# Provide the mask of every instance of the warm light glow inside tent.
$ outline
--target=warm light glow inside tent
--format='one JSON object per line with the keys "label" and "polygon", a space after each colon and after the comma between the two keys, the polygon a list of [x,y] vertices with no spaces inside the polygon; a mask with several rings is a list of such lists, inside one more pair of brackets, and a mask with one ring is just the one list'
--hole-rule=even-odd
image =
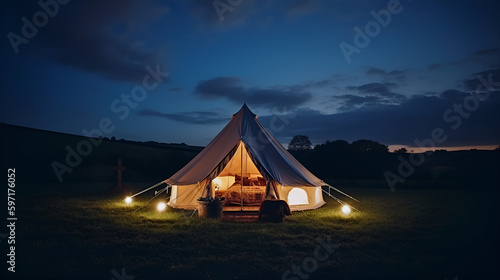
{"label": "warm light glow inside tent", "polygon": [[228,163],[222,171],[213,181],[213,183],[218,184],[219,191],[227,191],[231,186],[235,184],[236,177],[243,176],[243,178],[247,178],[250,180],[247,184],[258,185],[255,182],[259,177],[263,179],[263,177],[249,156],[244,144],[241,142],[232,159]]}
{"label": "warm light glow inside tent", "polygon": [[306,191],[302,189],[298,188],[294,188],[289,192],[288,197],[288,203],[290,206],[297,205],[305,205],[309,204],[308,196]]}

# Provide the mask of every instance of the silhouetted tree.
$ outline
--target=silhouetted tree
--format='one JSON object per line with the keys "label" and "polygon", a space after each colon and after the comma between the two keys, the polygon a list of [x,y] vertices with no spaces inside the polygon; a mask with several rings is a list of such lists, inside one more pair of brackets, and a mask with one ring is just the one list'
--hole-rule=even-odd
{"label": "silhouetted tree", "polygon": [[343,140],[339,140],[331,141],[327,140],[324,144],[319,144],[314,147],[314,150],[316,154],[321,155],[327,155],[344,156],[350,152],[351,152],[351,148],[349,143],[347,141]]}
{"label": "silhouetted tree", "polygon": [[377,142],[376,141],[363,139],[364,140],[358,140],[351,143],[351,147],[354,152],[362,152],[360,153],[367,152],[388,152],[388,146]]}
{"label": "silhouetted tree", "polygon": [[403,147],[403,148],[398,149],[393,152],[395,153],[399,153],[404,154],[408,153],[407,149]]}
{"label": "silhouetted tree", "polygon": [[288,150],[295,151],[301,151],[310,150],[312,146],[312,144],[308,136],[302,135],[294,135],[288,146]]}
{"label": "silhouetted tree", "polygon": [[338,140],[332,141],[328,140],[323,144],[316,145],[314,149],[318,151],[332,150],[339,151],[345,151],[349,150],[350,145],[347,141],[343,140]]}
{"label": "silhouetted tree", "polygon": [[350,146],[349,142],[342,140],[328,141],[324,142],[326,143],[316,145],[314,148],[313,158],[311,163],[312,170],[320,176],[327,178],[347,178],[351,176],[350,167],[354,164],[354,160]]}

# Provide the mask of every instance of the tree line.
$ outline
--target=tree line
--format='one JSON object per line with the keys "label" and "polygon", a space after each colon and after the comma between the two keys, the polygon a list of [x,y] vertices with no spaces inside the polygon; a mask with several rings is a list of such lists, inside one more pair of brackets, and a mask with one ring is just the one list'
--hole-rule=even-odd
{"label": "tree line", "polygon": [[[334,179],[365,180],[378,180],[385,181],[384,173],[388,171],[397,174],[402,161],[409,161],[412,154],[403,148],[390,153],[387,145],[382,144],[376,141],[364,139],[350,142],[343,140],[326,141],[325,143],[313,146],[309,138],[304,135],[295,135],[288,145],[289,152],[316,176],[325,180]],[[486,151],[470,150],[451,152],[444,150],[437,150],[426,154],[424,162],[415,169],[402,186],[410,186],[412,182],[418,180],[432,182],[433,187],[441,187],[439,182],[444,182],[450,187],[476,188],[491,187],[498,187],[500,180],[500,149],[492,151]]]}
{"label": "tree line", "polygon": [[293,137],[288,146],[289,152],[316,175],[322,178],[329,178],[370,179],[379,178],[384,171],[384,166],[388,165],[390,159],[388,146],[372,140],[365,139],[354,141],[350,143],[344,140],[327,141],[324,143],[313,146],[308,136],[302,135],[297,135]]}

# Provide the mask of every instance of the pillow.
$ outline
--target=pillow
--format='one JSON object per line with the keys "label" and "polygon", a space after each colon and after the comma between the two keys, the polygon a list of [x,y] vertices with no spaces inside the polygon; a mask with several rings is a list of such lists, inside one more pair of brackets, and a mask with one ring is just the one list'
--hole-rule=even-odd
{"label": "pillow", "polygon": [[243,186],[251,186],[251,180],[247,177],[243,177]]}
{"label": "pillow", "polygon": [[266,186],[266,180],[262,177],[258,177],[259,186]]}
{"label": "pillow", "polygon": [[[249,177],[243,177],[243,186],[249,186],[251,185],[251,181],[250,181]],[[240,176],[236,174],[235,175],[235,183],[237,184],[241,184],[241,176]]]}

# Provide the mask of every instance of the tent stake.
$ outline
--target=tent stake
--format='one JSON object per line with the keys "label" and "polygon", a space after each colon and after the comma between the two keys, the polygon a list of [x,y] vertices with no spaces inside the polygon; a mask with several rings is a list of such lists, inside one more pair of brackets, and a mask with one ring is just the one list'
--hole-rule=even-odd
{"label": "tent stake", "polygon": [[198,210],[198,207],[196,208],[195,209],[190,216],[190,218],[193,217],[194,213]]}

